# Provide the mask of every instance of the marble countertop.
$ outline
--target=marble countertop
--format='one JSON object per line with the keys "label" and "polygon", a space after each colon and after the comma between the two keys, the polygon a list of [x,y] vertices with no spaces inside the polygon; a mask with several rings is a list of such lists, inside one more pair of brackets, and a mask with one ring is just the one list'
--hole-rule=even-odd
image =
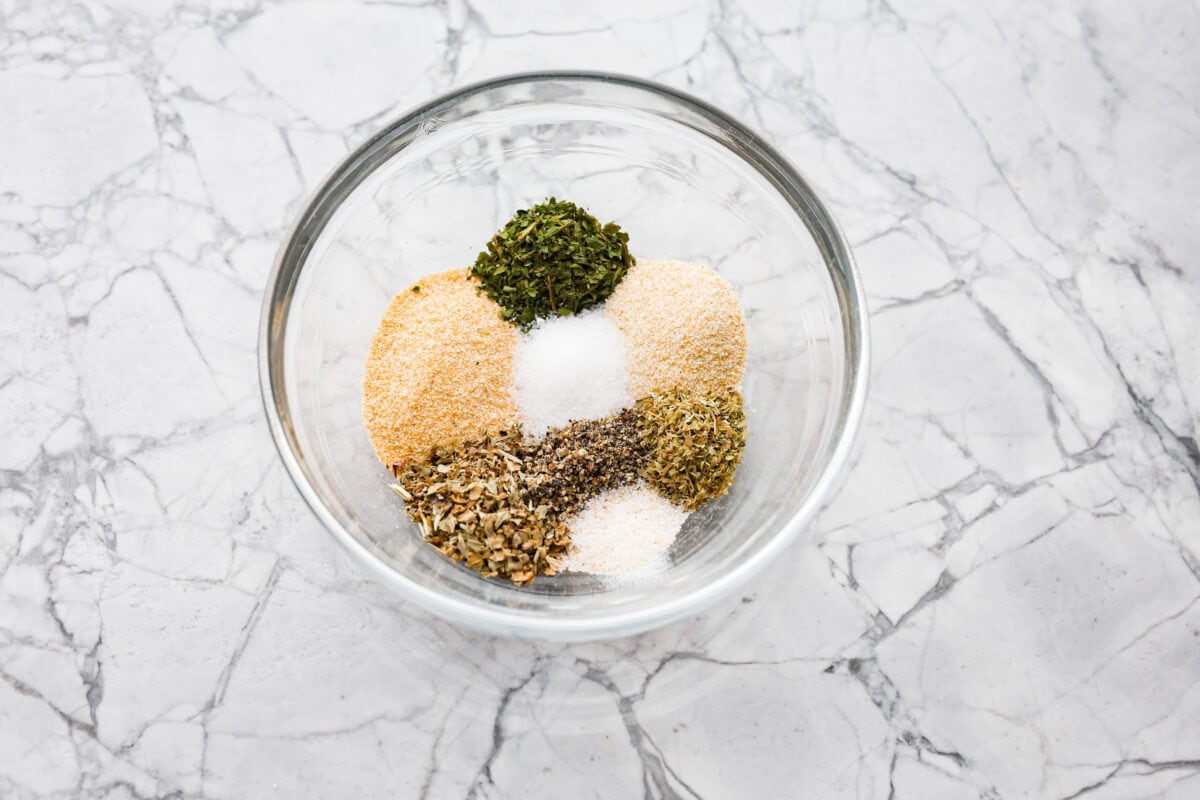
{"label": "marble countertop", "polygon": [[[0,4],[0,699],[0,796],[7,798],[894,798],[1200,798],[1200,236],[1195,207],[1200,167],[1200,11],[1189,3],[961,4],[907,0],[847,4],[668,0],[567,4],[533,15],[513,0],[389,3],[88,0]],[[415,612],[354,568],[306,508],[279,463],[261,414],[255,335],[266,273],[290,215],[328,167],[391,116],[446,89],[494,75],[540,67],[623,71],[685,89],[738,115],[789,156],[825,196],[853,242],[871,302],[874,355],[871,395],[857,457],[842,489],[787,559],[710,613],[638,638],[586,645],[543,645],[488,639]]]}

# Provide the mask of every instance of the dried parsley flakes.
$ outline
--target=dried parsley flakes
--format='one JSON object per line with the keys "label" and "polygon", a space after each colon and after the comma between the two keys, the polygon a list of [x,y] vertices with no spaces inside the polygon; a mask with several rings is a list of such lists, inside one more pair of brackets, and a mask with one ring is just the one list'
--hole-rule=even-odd
{"label": "dried parsley flakes", "polygon": [[639,429],[649,449],[648,459],[641,473],[642,477],[665,496],[691,511],[728,491],[741,458],[745,442],[745,420],[741,394],[734,389],[696,393],[677,391],[649,396],[638,401],[636,408],[640,422]]}
{"label": "dried parsley flakes", "polygon": [[572,314],[603,302],[612,292],[634,262],[627,245],[629,235],[612,222],[602,226],[594,216],[572,203],[549,198],[546,202],[520,211],[488,242],[487,249],[479,255],[471,272],[481,280],[484,291],[501,306],[504,318],[523,326],[531,325],[537,318]]}

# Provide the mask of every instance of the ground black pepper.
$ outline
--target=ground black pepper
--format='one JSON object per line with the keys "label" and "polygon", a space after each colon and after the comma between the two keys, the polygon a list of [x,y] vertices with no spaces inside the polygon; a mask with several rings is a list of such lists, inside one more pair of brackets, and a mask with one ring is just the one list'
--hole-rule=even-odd
{"label": "ground black pepper", "polygon": [[639,433],[637,414],[630,408],[617,414],[597,420],[577,421],[565,427],[550,430],[545,437],[528,445],[524,454],[527,494],[536,503],[546,503],[565,516],[577,511],[590,499],[604,491],[635,482],[647,458],[647,449]]}
{"label": "ground black pepper", "polygon": [[504,577],[517,584],[528,583],[538,574],[554,575],[571,541],[564,520],[601,492],[637,481],[648,454],[639,432],[637,415],[629,408],[619,414],[598,420],[581,421],[549,431],[545,437],[533,441],[516,432],[505,432],[434,449],[428,459],[393,468],[397,492],[404,499],[408,515],[421,529],[425,540],[451,559],[462,562],[486,577]]}

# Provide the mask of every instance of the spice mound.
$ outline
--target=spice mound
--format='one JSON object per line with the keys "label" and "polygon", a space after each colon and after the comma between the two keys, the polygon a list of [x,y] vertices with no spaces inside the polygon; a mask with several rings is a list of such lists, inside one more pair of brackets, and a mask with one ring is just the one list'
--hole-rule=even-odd
{"label": "spice mound", "polygon": [[642,259],[632,268],[604,307],[626,336],[630,349],[632,390],[638,397],[671,390],[711,391],[739,387],[746,363],[746,334],[743,313],[733,287],[715,271],[703,266],[676,260]]}
{"label": "spice mound", "polygon": [[632,405],[635,399],[629,391],[627,348],[622,334],[609,317],[597,309],[577,315],[553,318],[541,322],[519,337],[515,358],[513,383],[522,423],[526,434],[540,435],[548,428],[566,425],[572,420],[604,417]]}
{"label": "spice mound", "polygon": [[377,455],[386,466],[427,457],[432,449],[468,437],[509,428],[516,424],[518,413],[509,391],[517,332],[499,317],[492,302],[477,292],[478,283],[464,268],[431,275],[395,296],[385,313],[370,346],[363,385],[363,419]]}
{"label": "spice mound", "polygon": [[637,405],[641,434],[650,451],[641,475],[666,497],[691,511],[727,492],[740,462],[745,441],[745,420],[741,394],[735,389],[701,393],[675,392],[643,398]]}
{"label": "spice mound", "polygon": [[449,449],[438,448],[427,461],[411,464],[398,471],[395,491],[405,500],[407,514],[419,525],[426,541],[450,558],[464,563],[486,577],[505,577],[517,584],[528,583],[537,574],[553,575],[570,542],[563,524],[549,504],[535,504],[525,496],[521,459],[514,453],[520,449],[520,435],[503,432]]}
{"label": "spice mound", "polygon": [[629,577],[654,573],[665,567],[665,555],[688,516],[687,512],[644,484],[638,483],[611,490],[592,499],[570,522],[572,545],[562,564],[566,570]]}
{"label": "spice mound", "polygon": [[363,386],[363,419],[377,455],[396,479],[392,487],[426,542],[441,554],[484,576],[522,585],[563,572],[590,573],[613,585],[661,573],[691,512],[730,491],[746,443],[746,418],[740,389],[748,350],[744,317],[733,287],[713,269],[681,261],[632,259],[627,236],[614,222],[604,225],[578,205],[552,199],[517,213],[492,237],[472,268],[432,274],[396,295],[380,323],[368,355]]}
{"label": "spice mound", "polygon": [[525,450],[527,494],[534,502],[550,504],[559,514],[573,513],[595,495],[636,481],[647,462],[647,446],[640,433],[637,414],[631,409],[626,409],[611,417],[573,423],[569,426],[549,431],[546,436],[529,444]]}
{"label": "spice mound", "polygon": [[472,271],[480,279],[487,294],[501,306],[503,317],[525,326],[542,317],[573,314],[603,302],[614,290],[633,262],[627,245],[628,236],[613,222],[602,225],[594,216],[572,203],[551,198],[543,203],[520,211],[487,243],[487,249],[479,254]]}
{"label": "spice mound", "polygon": [[506,431],[435,450],[428,459],[393,470],[397,480],[394,489],[405,501],[407,514],[421,529],[424,539],[445,555],[489,577],[505,577],[518,584],[530,582],[536,574],[554,575],[570,541],[562,517],[579,509],[598,494],[637,481],[646,453],[634,411],[629,408],[610,418],[575,423],[549,432],[541,439],[524,439],[518,431]]}

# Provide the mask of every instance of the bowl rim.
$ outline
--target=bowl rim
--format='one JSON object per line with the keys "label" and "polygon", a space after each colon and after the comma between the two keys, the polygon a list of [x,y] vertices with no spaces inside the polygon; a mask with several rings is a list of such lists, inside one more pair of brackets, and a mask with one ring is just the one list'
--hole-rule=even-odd
{"label": "bowl rim", "polygon": [[[866,296],[855,260],[843,232],[817,193],[784,156],[753,131],[713,105],[674,88],[632,76],[596,71],[548,70],[503,75],[457,88],[396,116],[339,161],[307,197],[284,235],[265,285],[257,342],[261,399],[275,447],[291,479],[313,513],[338,542],[366,571],[406,599],[448,620],[491,634],[524,638],[575,641],[633,635],[703,611],[744,584],[795,540],[820,509],[850,460],[865,405],[870,357]],[[282,385],[282,358],[277,369],[270,358],[273,350],[284,339],[293,289],[311,245],[318,238],[342,198],[336,194],[356,172],[373,171],[375,164],[365,161],[381,141],[398,141],[407,133],[419,135],[425,120],[447,105],[456,105],[473,96],[509,86],[549,81],[614,84],[669,100],[719,126],[755,155],[753,166],[766,176],[798,214],[805,208],[804,219],[829,269],[841,272],[845,287],[835,285],[847,340],[847,374],[843,380],[842,417],[826,466],[796,511],[760,548],[712,582],[649,607],[581,619],[461,600],[419,585],[389,567],[354,536],[332,515],[306,474],[285,424],[287,404]],[[312,220],[321,220],[315,230],[307,230]]]}

